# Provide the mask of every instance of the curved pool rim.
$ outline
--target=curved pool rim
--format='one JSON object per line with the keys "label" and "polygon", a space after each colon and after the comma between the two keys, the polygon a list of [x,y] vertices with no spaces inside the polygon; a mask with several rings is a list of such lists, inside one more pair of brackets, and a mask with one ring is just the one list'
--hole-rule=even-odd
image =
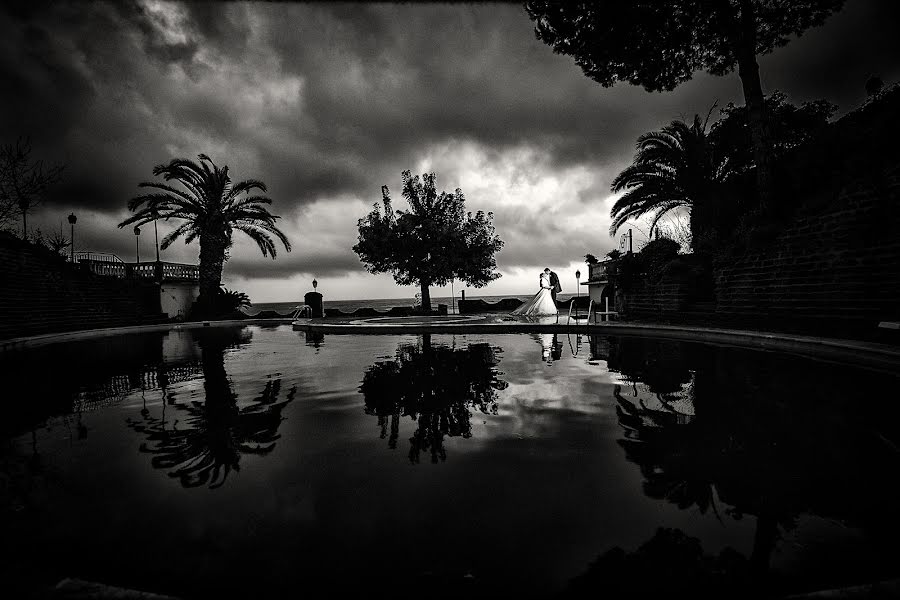
{"label": "curved pool rim", "polygon": [[816,359],[846,363],[891,372],[900,372],[900,346],[855,340],[736,329],[641,323],[611,322],[588,324],[550,324],[518,322],[484,323],[465,322],[461,323],[360,323],[330,323],[290,319],[251,319],[158,324],[82,330],[0,340],[0,353],[59,343],[135,333],[164,332],[207,327],[266,326],[292,325],[294,330],[312,333],[341,335],[404,334],[482,334],[545,333],[641,337],[674,340],[797,354]]}

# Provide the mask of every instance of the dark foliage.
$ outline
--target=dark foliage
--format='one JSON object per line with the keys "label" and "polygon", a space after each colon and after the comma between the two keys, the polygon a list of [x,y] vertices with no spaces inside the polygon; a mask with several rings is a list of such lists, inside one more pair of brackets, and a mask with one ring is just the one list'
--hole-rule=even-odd
{"label": "dark foliage", "polygon": [[[783,157],[787,152],[811,140],[825,128],[838,107],[824,100],[806,102],[798,107],[787,102],[784,92],[776,91],[764,99],[769,121],[772,154],[777,159]],[[721,109],[721,118],[712,125],[709,136],[711,144],[716,148],[717,154],[729,162],[727,175],[745,172],[755,167],[752,144],[748,111],[745,106],[738,106],[730,103]]]}
{"label": "dark foliage", "polygon": [[44,193],[48,187],[61,181],[64,165],[55,165],[45,166],[42,160],[31,160],[31,144],[29,138],[19,138],[16,143],[0,146],[0,230],[9,227],[17,213],[22,214],[22,234],[23,240],[27,235],[27,213],[41,202]]}
{"label": "dark foliage", "polygon": [[552,47],[556,53],[572,56],[585,75],[607,88],[622,80],[643,87],[649,91],[671,90],[702,70],[719,76],[737,69],[743,85],[745,101],[749,111],[755,161],[760,167],[757,172],[760,197],[765,204],[772,193],[770,140],[756,56],[786,45],[791,37],[820,24],[833,12],[841,8],[844,0],[809,0],[794,2],[767,2],[760,0],[725,0],[713,3],[698,0],[649,2],[629,1],[582,3],[562,3],[551,0],[532,0],[525,3],[527,14],[534,21],[536,37]]}

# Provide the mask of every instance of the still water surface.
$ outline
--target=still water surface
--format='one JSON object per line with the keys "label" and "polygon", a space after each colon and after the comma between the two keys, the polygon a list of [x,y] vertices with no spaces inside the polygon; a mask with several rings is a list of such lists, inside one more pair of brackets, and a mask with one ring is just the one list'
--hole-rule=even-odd
{"label": "still water surface", "polygon": [[742,582],[780,592],[810,590],[898,577],[899,498],[894,483],[900,464],[895,376],[779,354],[649,339],[554,335],[310,336],[284,326],[184,330],[77,342],[0,356],[4,385],[0,481],[5,579],[22,593],[72,577],[183,597],[293,595],[323,584],[336,591],[359,590],[382,594],[514,593],[521,597],[661,589],[748,589]]}

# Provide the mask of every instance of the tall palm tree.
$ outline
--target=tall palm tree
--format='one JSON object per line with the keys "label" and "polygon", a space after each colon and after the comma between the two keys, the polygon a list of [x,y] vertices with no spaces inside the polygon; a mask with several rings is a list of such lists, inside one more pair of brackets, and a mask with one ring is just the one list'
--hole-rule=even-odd
{"label": "tall palm tree", "polygon": [[277,237],[288,252],[292,248],[284,233],[274,225],[279,217],[270,213],[266,206],[273,202],[269,197],[249,194],[255,189],[265,193],[268,189],[262,181],[250,179],[233,184],[228,174],[228,166],[218,168],[206,154],[199,154],[200,163],[180,158],[172,159],[168,165],[159,165],[153,168],[153,175],[162,175],[166,181],[177,180],[184,190],[160,182],[143,182],[138,186],[159,190],[135,197],[127,203],[129,210],[138,212],[118,225],[122,228],[134,223],[142,225],[160,218],[185,221],[162,240],[161,248],[165,249],[181,236],[185,236],[185,244],[199,238],[200,246],[199,266],[201,306],[209,306],[220,290],[223,267],[231,244],[233,230],[242,231],[257,243],[263,255],[276,256],[276,247],[272,236]]}
{"label": "tall palm tree", "polygon": [[706,127],[709,117],[704,122],[698,114],[690,125],[681,120],[674,120],[660,131],[649,132],[640,136],[636,144],[637,150],[633,163],[621,172],[614,180],[611,187],[613,192],[628,191],[616,201],[611,210],[612,223],[609,233],[614,236],[617,230],[629,219],[652,214],[651,234],[658,221],[668,212],[681,207],[689,209],[709,199],[714,185],[724,179],[729,170],[728,160],[717,156],[707,136]]}

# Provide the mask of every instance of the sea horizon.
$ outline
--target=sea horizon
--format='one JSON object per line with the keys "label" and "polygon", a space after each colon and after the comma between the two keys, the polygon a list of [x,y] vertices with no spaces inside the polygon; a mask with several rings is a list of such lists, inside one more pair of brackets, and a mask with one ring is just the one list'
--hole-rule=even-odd
{"label": "sea horizon", "polygon": [[[336,308],[346,312],[351,312],[359,308],[371,308],[381,311],[386,311],[394,307],[412,306],[417,302],[413,296],[406,298],[373,298],[367,299],[333,300],[322,299],[324,308]],[[289,313],[299,305],[303,304],[302,299],[292,301],[270,302],[253,302],[251,306],[244,309],[245,313],[251,316],[260,312],[270,310],[280,313]],[[516,295],[512,294],[501,295],[467,296],[467,300],[480,299],[494,304],[502,299],[513,298],[525,301],[531,298],[533,294]],[[440,304],[446,304],[451,307],[462,298],[452,298],[448,296],[431,296],[431,304],[434,309]],[[559,301],[565,301],[576,294],[558,294]]]}

